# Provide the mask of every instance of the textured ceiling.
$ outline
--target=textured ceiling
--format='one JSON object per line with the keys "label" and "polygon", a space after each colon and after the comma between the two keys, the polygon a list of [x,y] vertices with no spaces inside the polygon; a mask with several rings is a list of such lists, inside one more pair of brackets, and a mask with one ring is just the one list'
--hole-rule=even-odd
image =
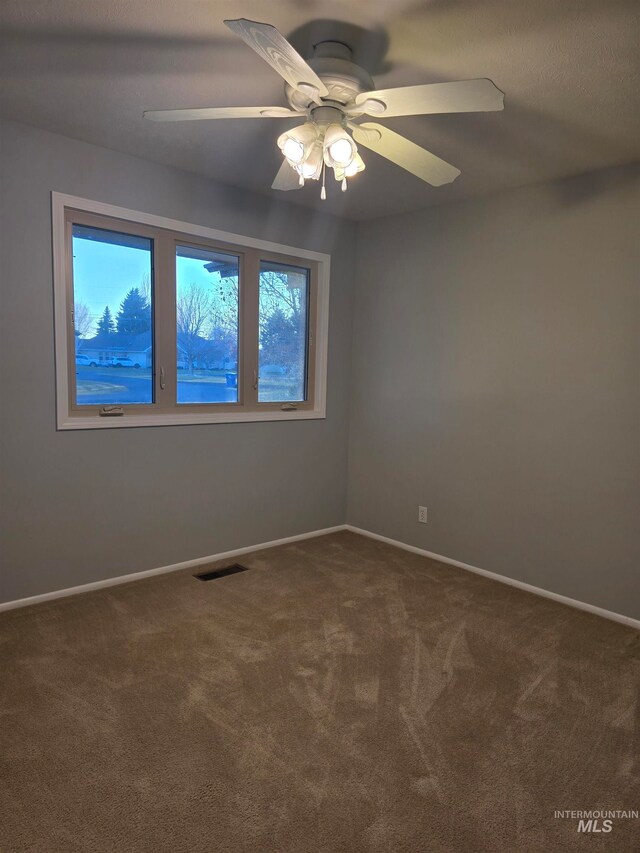
{"label": "textured ceiling", "polygon": [[[0,37],[0,115],[50,130],[303,204],[358,219],[411,210],[453,199],[577,173],[640,159],[640,70],[638,57],[639,7],[637,0],[392,0],[232,2],[141,0],[3,0],[0,9],[2,29]],[[362,39],[363,53],[379,88],[488,76],[506,95],[505,112],[388,119],[388,125],[463,170],[453,185],[432,188],[371,152],[363,151],[367,167],[343,195],[331,184],[328,201],[321,203],[316,183],[286,195],[269,189],[281,161],[274,139],[289,123],[273,118],[163,124],[142,121],[142,110],[225,105],[285,105],[281,79],[221,23],[225,17],[246,17],[275,24],[302,52],[318,32],[325,38],[332,30],[317,20],[335,20],[337,36],[357,32],[346,25],[357,25],[374,36]]]}

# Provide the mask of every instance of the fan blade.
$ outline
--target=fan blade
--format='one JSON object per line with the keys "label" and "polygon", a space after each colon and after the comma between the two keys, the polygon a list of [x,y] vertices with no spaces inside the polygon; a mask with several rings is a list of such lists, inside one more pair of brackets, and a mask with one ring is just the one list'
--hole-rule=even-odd
{"label": "fan blade", "polygon": [[289,164],[286,159],[284,160],[272,184],[272,188],[275,189],[285,191],[300,189],[299,175]]}
{"label": "fan blade", "polygon": [[491,111],[498,111],[504,109],[504,94],[489,79],[483,79],[413,86],[367,92],[356,95],[354,115],[360,107],[362,112],[382,117],[388,117],[412,115]]}
{"label": "fan blade", "polygon": [[143,113],[144,118],[156,121],[177,121],[200,120],[244,118],[291,118],[299,116],[297,112],[281,107],[215,107],[213,108],[202,108],[147,111]]}
{"label": "fan blade", "polygon": [[415,175],[424,181],[434,186],[440,186],[453,181],[460,174],[460,170],[437,157],[404,137],[381,125],[370,123],[359,125],[352,125],[354,139],[360,144],[370,149]]}
{"label": "fan blade", "polygon": [[328,91],[323,82],[276,28],[268,24],[256,22],[242,18],[235,20],[225,20],[224,23],[250,47],[255,51],[287,82],[295,89],[300,91],[318,101],[320,96],[328,96]]}

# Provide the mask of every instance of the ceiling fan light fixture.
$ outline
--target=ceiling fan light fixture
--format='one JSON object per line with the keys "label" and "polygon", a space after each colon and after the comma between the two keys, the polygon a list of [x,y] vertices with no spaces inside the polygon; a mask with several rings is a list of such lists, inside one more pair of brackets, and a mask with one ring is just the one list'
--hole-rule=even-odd
{"label": "ceiling fan light fixture", "polygon": [[318,137],[318,128],[316,124],[312,122],[306,122],[305,124],[287,131],[280,135],[277,141],[278,146],[288,161],[295,167],[296,167],[305,160]]}
{"label": "ceiling fan light fixture", "polygon": [[329,167],[336,167],[346,168],[354,159],[357,153],[357,148],[353,140],[344,127],[337,123],[333,123],[328,126],[325,132],[324,139],[324,151],[325,161]]}
{"label": "ceiling fan light fixture", "polygon": [[335,180],[341,181],[344,177],[349,178],[354,176],[365,169],[365,163],[359,154],[356,154],[354,160],[345,168],[337,166],[334,167]]}
{"label": "ceiling fan light fixture", "polygon": [[304,145],[297,140],[292,138],[287,138],[282,148],[282,152],[286,158],[286,159],[295,164],[300,163],[304,160],[304,153],[305,155]]}
{"label": "ceiling fan light fixture", "polygon": [[365,169],[365,164],[360,155],[357,153],[352,161],[344,170],[344,177],[352,177]]}
{"label": "ceiling fan light fixture", "polygon": [[305,180],[308,179],[317,180],[320,176],[322,170],[323,160],[323,148],[321,142],[316,142],[311,148],[305,160],[298,168],[299,172]]}
{"label": "ceiling fan light fixture", "polygon": [[345,139],[340,139],[333,143],[328,150],[330,156],[334,163],[345,166],[353,160],[353,146]]}

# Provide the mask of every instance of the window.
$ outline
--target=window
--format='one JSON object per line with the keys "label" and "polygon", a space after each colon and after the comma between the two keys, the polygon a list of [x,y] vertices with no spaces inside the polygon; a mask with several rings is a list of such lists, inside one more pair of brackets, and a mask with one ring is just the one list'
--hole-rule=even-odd
{"label": "window", "polygon": [[237,403],[239,399],[237,376],[239,357],[239,307],[240,257],[197,247],[178,246],[176,252],[176,334],[177,400],[179,404],[196,403]]}
{"label": "window", "polygon": [[325,255],[269,243],[53,193],[54,268],[58,426],[62,429],[312,418],[325,416],[329,257]]}
{"label": "window", "polygon": [[[145,405],[153,403],[152,275],[153,265],[153,239],[71,222],[73,353],[75,366],[72,390],[77,407],[132,404]],[[118,375],[111,368],[120,368]]]}
{"label": "window", "polygon": [[258,400],[262,402],[286,401],[292,403],[306,400],[307,382],[310,271],[306,268],[265,261],[261,261],[259,287],[259,355]]}

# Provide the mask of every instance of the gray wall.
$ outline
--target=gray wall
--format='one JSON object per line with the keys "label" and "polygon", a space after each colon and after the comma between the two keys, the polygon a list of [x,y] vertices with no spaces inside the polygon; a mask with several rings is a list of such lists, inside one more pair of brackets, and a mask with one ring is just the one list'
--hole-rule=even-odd
{"label": "gray wall", "polygon": [[[359,225],[357,233],[351,224],[131,157],[16,124],[1,123],[0,242],[1,501],[0,602],[150,568],[349,521],[358,526],[621,613],[640,617],[639,563],[640,463],[638,224],[640,169],[631,167]],[[328,418],[322,421],[169,427],[77,432],[55,431],[50,209],[51,189],[332,254]],[[351,384],[352,280],[356,274],[357,289]],[[348,415],[350,402],[349,504],[346,508]],[[428,526],[416,522],[417,504],[429,506]]]}
{"label": "gray wall", "polygon": [[[628,167],[360,225],[358,237],[351,418],[348,520],[354,525],[623,614],[640,617],[640,277],[639,233],[640,169]],[[417,524],[417,505],[428,505],[428,525]]]}
{"label": "gray wall", "polygon": [[[354,226],[246,191],[223,187],[196,176],[13,123],[1,123],[1,180],[0,226],[2,257],[0,264],[1,478],[2,524],[0,602],[134,572],[342,523],[345,517],[348,396],[352,302]],[[187,426],[70,432],[55,432],[50,192],[55,190],[251,236],[332,253],[328,401],[326,421]]]}

